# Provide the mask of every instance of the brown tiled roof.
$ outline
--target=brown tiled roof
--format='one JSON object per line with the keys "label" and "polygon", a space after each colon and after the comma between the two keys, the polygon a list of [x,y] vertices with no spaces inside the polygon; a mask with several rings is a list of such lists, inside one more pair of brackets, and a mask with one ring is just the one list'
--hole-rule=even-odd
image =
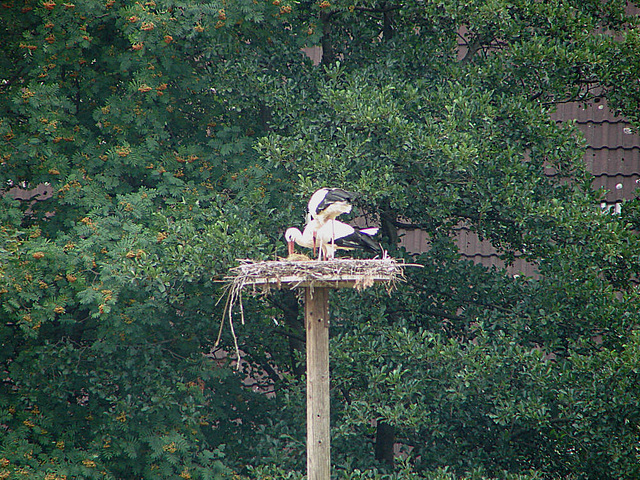
{"label": "brown tiled roof", "polygon": [[[504,261],[500,259],[495,249],[488,240],[480,240],[476,234],[468,228],[460,227],[456,236],[455,241],[463,258],[490,267],[494,266],[498,268],[506,267]],[[415,253],[426,252],[429,248],[429,240],[426,233],[422,231],[416,230],[406,231],[402,229],[399,233],[401,237],[400,244],[410,252]],[[534,275],[534,267],[521,258],[516,258],[512,265],[508,266],[508,271],[513,274]]]}
{"label": "brown tiled roof", "polygon": [[576,102],[559,103],[556,107],[556,112],[551,116],[558,120],[576,120],[577,123],[586,123],[590,122],[601,123],[605,121],[618,122],[623,120],[614,116],[610,109],[606,106],[606,102],[601,99],[595,99],[592,103],[586,105]]}
{"label": "brown tiled roof", "polygon": [[607,191],[605,199],[609,204],[636,197],[636,190],[640,185],[640,135],[634,131],[630,123],[623,117],[615,116],[604,100],[586,106],[575,103],[568,103],[559,106],[554,116],[558,122],[575,119],[577,126],[584,135],[587,145],[585,156],[586,167],[594,174],[594,188],[604,187]]}
{"label": "brown tiled roof", "polygon": [[588,169],[597,177],[607,175],[612,176],[617,175],[628,176],[637,175],[640,171],[640,146],[633,148],[614,147],[613,146],[599,149],[589,147],[585,154],[585,159]]}
{"label": "brown tiled roof", "polygon": [[631,151],[636,151],[640,150],[640,137],[637,133],[633,132],[632,127],[625,121],[617,121],[605,120],[601,122],[590,121],[582,123],[578,123],[577,126],[588,140],[589,147],[595,150],[612,149],[619,149]]}
{"label": "brown tiled roof", "polygon": [[620,174],[614,175],[605,174],[594,179],[594,187],[598,188],[602,187],[607,191],[605,198],[606,202],[610,204],[619,202],[633,198],[637,195],[636,189],[640,186],[640,175],[625,176]]}

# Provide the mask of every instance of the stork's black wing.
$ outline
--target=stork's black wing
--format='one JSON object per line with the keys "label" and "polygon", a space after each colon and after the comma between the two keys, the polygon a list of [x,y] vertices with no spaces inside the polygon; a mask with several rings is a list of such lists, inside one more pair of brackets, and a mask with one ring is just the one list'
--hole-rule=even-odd
{"label": "stork's black wing", "polygon": [[320,212],[325,209],[330,205],[337,202],[343,202],[350,203],[356,198],[357,194],[353,192],[351,192],[338,188],[330,188],[322,200],[318,205],[315,212]]}
{"label": "stork's black wing", "polygon": [[335,245],[342,248],[351,249],[362,249],[377,253],[381,252],[380,247],[370,236],[355,228],[353,233],[347,236],[335,239]]}

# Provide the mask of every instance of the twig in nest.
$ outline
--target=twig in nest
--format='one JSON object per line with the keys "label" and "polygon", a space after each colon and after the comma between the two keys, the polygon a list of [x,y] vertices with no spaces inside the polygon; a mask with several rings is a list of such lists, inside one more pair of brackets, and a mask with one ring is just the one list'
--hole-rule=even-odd
{"label": "twig in nest", "polygon": [[[233,322],[232,312],[235,302],[239,301],[241,316],[241,321],[244,326],[244,311],[242,301],[241,292],[243,285],[230,284],[225,288],[226,296],[226,300],[222,319],[214,348],[218,346],[220,342],[225,321],[225,317],[228,316],[229,320],[230,330],[233,338],[237,361],[236,368],[240,370],[241,356]],[[223,297],[221,297],[216,304],[217,305]]]}

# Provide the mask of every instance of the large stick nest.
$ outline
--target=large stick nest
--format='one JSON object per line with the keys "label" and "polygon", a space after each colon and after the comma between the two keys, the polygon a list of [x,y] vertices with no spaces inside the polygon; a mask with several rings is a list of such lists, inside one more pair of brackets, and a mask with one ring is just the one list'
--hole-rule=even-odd
{"label": "large stick nest", "polygon": [[403,271],[404,264],[388,257],[381,259],[349,259],[343,258],[324,261],[292,261],[288,260],[256,262],[249,260],[240,260],[240,265],[229,270],[231,274],[225,278],[231,282],[233,287],[242,289],[245,285],[262,286],[266,291],[271,288],[324,287],[353,287],[359,290],[369,287],[376,283],[384,282],[392,286],[394,282],[404,278]]}

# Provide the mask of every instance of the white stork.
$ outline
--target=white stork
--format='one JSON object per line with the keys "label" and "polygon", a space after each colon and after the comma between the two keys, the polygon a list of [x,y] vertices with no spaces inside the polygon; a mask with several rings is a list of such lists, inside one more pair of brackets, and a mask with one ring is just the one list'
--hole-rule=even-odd
{"label": "white stork", "polygon": [[330,220],[337,218],[341,214],[350,212],[352,207],[351,202],[357,195],[353,193],[339,188],[321,188],[314,193],[311,197],[308,204],[308,219],[311,220],[317,219],[323,224]]}
{"label": "white stork", "polygon": [[[318,222],[317,231],[328,222],[336,219],[339,215],[350,212],[352,208],[351,202],[356,196],[356,194],[339,188],[321,188],[313,194],[308,203],[308,207],[307,222],[309,223],[315,220]],[[314,255],[316,246],[316,236],[314,231],[312,239]]]}

